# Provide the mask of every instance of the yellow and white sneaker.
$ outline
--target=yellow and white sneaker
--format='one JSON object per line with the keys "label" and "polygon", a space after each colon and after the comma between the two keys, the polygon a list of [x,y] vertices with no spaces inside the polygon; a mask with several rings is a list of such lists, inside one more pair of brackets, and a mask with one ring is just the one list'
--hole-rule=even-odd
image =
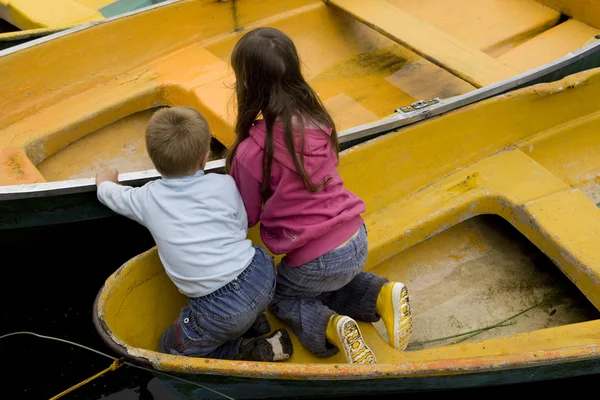
{"label": "yellow and white sneaker", "polygon": [[407,288],[403,283],[397,282],[389,282],[381,289],[376,302],[376,311],[381,317],[387,330],[390,345],[400,350],[404,350],[407,346],[412,332],[412,319]]}
{"label": "yellow and white sneaker", "polygon": [[377,362],[375,355],[371,349],[366,344],[356,321],[349,317],[334,314],[330,318],[327,326],[326,335],[328,341],[344,352],[347,362],[352,364],[357,363],[365,364]]}

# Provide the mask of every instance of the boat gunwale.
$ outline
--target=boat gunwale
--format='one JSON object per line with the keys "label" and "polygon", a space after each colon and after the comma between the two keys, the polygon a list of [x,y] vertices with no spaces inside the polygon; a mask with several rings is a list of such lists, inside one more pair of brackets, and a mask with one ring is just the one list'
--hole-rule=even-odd
{"label": "boat gunwale", "polygon": [[106,285],[102,285],[95,298],[93,303],[92,322],[103,343],[112,350],[123,357],[131,360],[145,367],[154,369],[154,367],[150,361],[144,358],[131,355],[126,351],[126,347],[112,340],[109,333],[110,331],[105,321],[95,312],[98,308],[100,296]]}
{"label": "boat gunwale", "polygon": [[[414,124],[418,122],[478,103],[512,91],[517,95],[529,88],[563,80],[575,74],[569,75],[551,82],[543,82],[526,86],[528,82],[553,73],[587,57],[596,53],[600,54],[600,39],[582,47],[575,52],[570,53],[554,61],[510,78],[472,91],[461,95],[443,99],[436,98],[437,103],[426,107],[407,112],[401,111],[399,107],[392,116],[344,130],[338,136],[341,145],[357,141],[363,142]],[[83,178],[39,183],[15,185],[0,185],[0,201],[5,201],[63,195],[95,191],[95,178]],[[160,178],[160,174],[153,169],[120,174],[121,183],[128,185],[141,185],[149,181]],[[207,163],[207,172],[217,172],[221,170],[224,164],[224,158]],[[162,6],[181,0],[171,0],[154,6]],[[582,73],[587,70],[583,70],[574,74]],[[138,10],[133,13],[142,11]]]}
{"label": "boat gunwale", "polygon": [[[320,363],[259,362],[182,357],[131,346],[123,342],[110,329],[104,318],[104,308],[112,290],[121,280],[122,275],[127,273],[138,260],[158,250],[155,246],[126,261],[108,278],[96,296],[92,311],[94,326],[105,344],[121,356],[132,361],[158,371],[177,373],[221,375],[233,376],[241,378],[266,378],[299,381],[312,379],[321,380],[348,380],[410,378],[477,374],[511,370],[525,369],[586,361],[600,360],[600,343],[571,346],[555,349],[522,351],[504,354],[473,356],[428,360],[411,360],[407,362],[368,364]],[[600,320],[582,322],[600,324]],[[577,324],[567,325],[568,329],[574,329]],[[184,363],[180,359],[193,360]],[[486,343],[485,340],[473,343]]]}

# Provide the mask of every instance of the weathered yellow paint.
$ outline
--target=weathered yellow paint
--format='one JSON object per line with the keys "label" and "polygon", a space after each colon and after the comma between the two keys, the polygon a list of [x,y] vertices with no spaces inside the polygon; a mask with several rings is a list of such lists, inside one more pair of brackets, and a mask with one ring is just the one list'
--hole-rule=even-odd
{"label": "weathered yellow paint", "polygon": [[14,147],[6,147],[0,150],[0,185],[16,184],[23,183],[33,183],[44,182],[44,179],[40,173],[35,167],[22,149]]}
{"label": "weathered yellow paint", "polygon": [[104,18],[103,16],[97,9],[89,7],[76,0],[56,0],[50,1],[28,0],[4,0],[0,2],[0,17],[14,25],[24,30],[29,29],[53,27],[59,27],[100,20]]}
{"label": "weathered yellow paint", "polygon": [[540,3],[552,8],[566,15],[580,20],[585,23],[600,29],[600,3],[596,0],[535,0]]}
{"label": "weathered yellow paint", "polygon": [[[370,219],[377,219],[376,226],[372,227],[370,232],[376,232],[370,238],[370,257],[367,267],[381,263],[393,255],[455,224],[479,214],[495,214],[504,217],[558,263],[566,274],[580,282],[579,288],[600,310],[600,259],[597,254],[600,243],[600,210],[579,192],[573,192],[569,186],[519,151],[506,151],[484,159],[437,182],[419,192],[370,215]],[[559,202],[554,201],[552,211],[542,215],[528,209],[535,210],[534,204],[545,204],[557,196],[563,196]],[[540,224],[553,223],[540,233]],[[572,235],[577,232],[577,226],[581,227],[575,244]],[[581,224],[589,226],[589,233]],[[411,213],[401,212],[410,208]],[[564,212],[556,211],[563,206]],[[497,172],[502,165],[502,173]],[[475,182],[471,188],[470,181]]]}
{"label": "weathered yellow paint", "polygon": [[[564,275],[575,284],[579,296],[587,298],[593,311],[558,320],[550,325],[521,322],[506,336],[500,330],[480,340],[401,352],[392,349],[371,324],[361,323],[361,329],[379,361],[378,365],[361,366],[344,364],[342,355],[326,359],[315,358],[294,339],[295,351],[290,361],[282,363],[260,363],[198,359],[160,354],[156,350],[161,332],[174,320],[185,301],[163,272],[156,250],[152,249],[129,261],[110,277],[99,295],[97,312],[115,342],[124,346],[132,356],[146,358],[159,370],[292,379],[350,379],[449,375],[517,368],[599,358],[600,352],[600,260],[600,209],[570,181],[579,171],[600,176],[600,135],[600,68],[574,75],[557,82],[523,89],[475,104],[349,149],[340,155],[340,170],[347,186],[362,197],[367,205],[365,220],[369,234],[369,257],[366,269],[393,279],[401,279],[415,289],[410,299],[421,306],[421,311],[435,317],[435,308],[427,311],[421,297],[440,298],[435,304],[450,301],[451,283],[459,281],[472,288],[482,284],[488,277],[470,277],[467,271],[475,260],[480,268],[493,260],[492,252],[509,251],[515,256],[507,261],[524,269],[521,279],[533,279],[535,272],[527,262],[519,261],[528,258],[519,242],[507,250],[497,234],[486,234],[476,216],[493,213],[507,221],[552,260]],[[523,281],[522,302],[532,301],[536,294],[526,288],[530,281]],[[454,307],[478,307],[469,303],[475,300],[456,296]],[[510,286],[494,288],[508,298],[514,297],[517,289]],[[447,322],[438,336],[455,334],[458,328]],[[550,310],[530,313],[523,320],[550,314]],[[422,330],[415,307],[415,334]],[[249,236],[259,244],[257,232],[254,228]],[[271,318],[273,327],[281,327],[281,323]],[[599,179],[592,188],[599,192]],[[559,313],[573,308],[567,304]],[[436,280],[436,288],[427,288]],[[443,274],[454,273],[453,279]]]}
{"label": "weathered yellow paint", "polygon": [[597,156],[600,152],[600,144],[596,139],[600,122],[600,112],[596,112],[584,116],[567,124],[562,124],[544,131],[529,139],[519,143],[519,148],[527,155],[535,160],[572,187],[577,188],[596,204],[600,203],[600,160]]}
{"label": "weathered yellow paint", "polygon": [[[61,169],[58,160],[70,158],[65,155],[77,151],[81,160],[103,159],[102,166],[122,159],[122,142],[115,144],[114,134],[103,134],[105,143],[89,147],[84,140],[61,156],[57,153],[76,141],[135,113],[155,107],[185,104],[196,107],[207,116],[215,137],[227,147],[233,142],[234,107],[232,86],[235,80],[228,64],[232,48],[245,31],[260,26],[273,26],[292,36],[301,56],[306,77],[330,109],[339,131],[389,116],[398,107],[426,98],[455,96],[474,90],[473,86],[361,23],[347,13],[316,0],[279,1],[275,0],[223,2],[208,0],[183,0],[175,3],[96,25],[0,58],[0,148],[21,148],[36,166],[54,154],[55,170]],[[395,0],[389,5],[412,21],[418,21],[477,52],[486,52],[488,61],[515,46],[539,43],[535,51],[520,47],[505,55],[516,72],[580,47],[580,41],[593,29],[576,20],[538,36],[558,21],[559,13],[531,0],[482,1],[460,0],[458,8],[449,0],[422,1]],[[49,173],[46,179],[62,179],[93,173],[88,163],[73,163],[60,174]],[[22,176],[3,176],[4,184],[24,183]],[[132,160],[122,173],[138,165]],[[15,68],[15,65],[34,65],[38,68]],[[472,125],[489,123],[484,117]],[[137,134],[126,135],[127,139],[142,138]],[[425,32],[414,32],[427,39]]]}
{"label": "weathered yellow paint", "polygon": [[[373,214],[369,213],[369,218],[377,219],[376,226],[372,228],[375,234],[369,238],[371,246],[367,268],[381,263],[393,255],[453,225],[476,215],[482,214],[496,206],[494,197],[501,195],[505,197],[510,193],[514,193],[519,198],[511,199],[513,203],[519,204],[566,188],[565,184],[552,175],[543,175],[543,169],[536,166],[532,160],[517,152],[505,152],[492,157],[486,158],[466,168],[462,169],[411,195],[397,199],[392,203],[379,209]],[[531,182],[537,179],[549,179],[542,185],[532,187]],[[498,164],[503,166],[503,174],[497,173]],[[410,213],[402,212],[408,208],[412,208]]]}
{"label": "weathered yellow paint", "polygon": [[[403,145],[396,147],[381,139],[376,139],[361,146],[362,151],[350,149],[346,152],[340,169],[346,178],[348,188],[367,201],[367,213],[385,208],[399,199],[410,195],[422,189],[434,181],[501,149],[531,137],[538,133],[569,122],[581,116],[595,113],[600,102],[600,94],[597,90],[600,80],[597,70],[574,75],[552,84],[534,86],[529,89],[503,95],[455,111],[448,115],[437,117],[425,123],[415,125],[403,130],[401,134]],[[415,168],[415,160],[419,160],[419,168]],[[365,148],[369,149],[367,157]],[[365,163],[365,157],[370,161]]]}
{"label": "weathered yellow paint", "polygon": [[403,0],[388,0],[391,4],[402,9],[471,47],[482,51],[495,57],[518,44],[531,38],[557,24],[560,17],[559,13],[534,1],[512,0]]}
{"label": "weathered yellow paint", "polygon": [[523,72],[535,68],[564,56],[574,49],[582,47],[600,33],[600,29],[591,27],[579,21],[571,19],[544,32],[532,39],[512,49],[498,57],[498,60],[510,65]]}
{"label": "weathered yellow paint", "polygon": [[476,87],[482,87],[508,78],[516,74],[516,71],[478,50],[469,47],[447,34],[424,22],[383,0],[372,0],[368,2],[357,0],[328,0],[329,3],[346,11],[362,22],[427,59],[433,63],[453,73]]}
{"label": "weathered yellow paint", "polygon": [[[296,10],[306,6],[313,6],[321,2],[320,1],[310,0],[297,0],[275,1],[268,0],[240,1],[235,2],[227,0],[230,4],[231,12],[233,16],[235,6],[235,16],[238,26],[243,27],[256,22],[262,20],[266,17],[273,16],[280,18],[279,16],[290,12],[294,14]],[[269,12],[265,13],[266,9]]]}
{"label": "weathered yellow paint", "polygon": [[[118,307],[107,309],[105,316],[115,322],[115,330],[121,333],[119,339],[129,344],[139,341],[139,346],[143,348],[156,348],[155,338],[160,336],[166,327],[176,318],[178,311],[185,303],[185,299],[177,290],[165,274],[160,260],[151,253],[144,253],[133,261],[144,265],[144,271],[127,270],[113,276],[112,281],[120,287],[112,293],[110,300],[114,304],[122,304],[122,308]],[[132,324],[127,320],[115,317],[123,312],[123,315],[131,313],[138,309],[138,317],[157,322],[147,326],[140,324]],[[140,291],[134,298],[129,296],[129,290],[122,286],[119,282],[134,282]],[[156,320],[155,315],[162,315],[166,316],[160,322]]]}
{"label": "weathered yellow paint", "polygon": [[[549,196],[531,201],[515,213],[521,225],[520,230],[525,234],[559,265],[563,271],[578,288],[600,310],[600,255],[598,251],[600,244],[600,211],[596,205],[590,201],[578,190],[570,189],[561,191]],[[529,220],[521,221],[526,214]]]}
{"label": "weathered yellow paint", "polygon": [[[68,147],[43,161],[36,166],[42,175],[51,181],[80,178],[94,177],[96,170],[108,168],[116,168],[121,171],[133,171],[146,170],[155,168],[150,159],[147,152],[144,139],[147,122],[155,111],[154,109],[149,109],[131,115],[81,138]],[[89,157],[85,150],[87,148],[94,148],[96,153],[93,157]]]}

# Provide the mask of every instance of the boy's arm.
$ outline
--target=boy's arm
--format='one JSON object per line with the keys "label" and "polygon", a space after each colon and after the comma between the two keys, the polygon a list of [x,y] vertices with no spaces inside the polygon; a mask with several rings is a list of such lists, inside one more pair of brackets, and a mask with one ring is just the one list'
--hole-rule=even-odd
{"label": "boy's arm", "polygon": [[98,173],[96,177],[97,192],[97,196],[100,202],[115,212],[131,219],[143,225],[144,225],[141,198],[141,188],[135,188],[118,184],[118,170],[109,170]]}
{"label": "boy's arm", "polygon": [[250,228],[256,225],[259,221],[262,209],[261,185],[245,167],[234,159],[232,163],[230,175],[232,176],[241,195],[246,212],[248,221],[248,227]]}

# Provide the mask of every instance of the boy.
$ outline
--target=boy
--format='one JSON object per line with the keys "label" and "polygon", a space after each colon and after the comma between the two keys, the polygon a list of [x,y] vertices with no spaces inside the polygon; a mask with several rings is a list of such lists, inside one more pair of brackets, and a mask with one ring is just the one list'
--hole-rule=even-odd
{"label": "boy", "polygon": [[275,275],[273,262],[267,252],[247,239],[247,217],[241,197],[232,178],[228,175],[212,174],[205,175],[203,170],[208,158],[211,135],[208,123],[198,111],[187,107],[175,107],[158,110],[150,119],[146,132],[146,145],[149,156],[162,178],[137,188],[118,185],[118,171],[110,170],[97,173],[96,180],[98,200],[114,211],[136,221],[149,229],[157,245],[159,255],[167,274],[180,291],[189,298],[188,305],[183,308],[177,321],[164,332],[160,345],[161,352],[177,355],[223,359],[239,359],[255,361],[277,361],[289,358],[293,351],[290,338],[286,330],[278,330],[268,337],[248,337],[257,326],[265,321],[263,312],[273,297],[275,286]]}

